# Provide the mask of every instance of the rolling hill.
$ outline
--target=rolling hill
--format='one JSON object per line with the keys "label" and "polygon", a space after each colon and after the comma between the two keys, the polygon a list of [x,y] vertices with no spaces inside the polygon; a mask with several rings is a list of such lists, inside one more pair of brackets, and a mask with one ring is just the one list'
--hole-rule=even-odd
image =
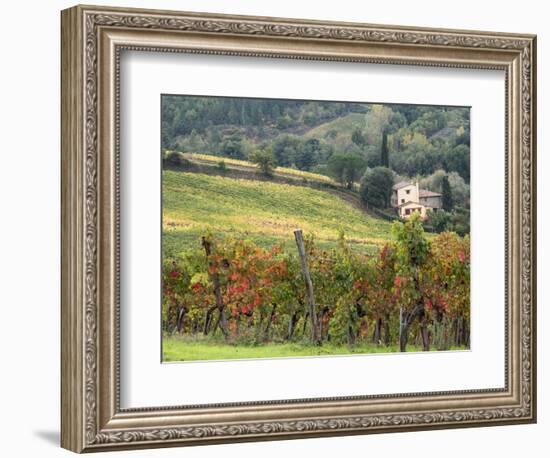
{"label": "rolling hill", "polygon": [[373,217],[329,192],[300,186],[171,170],[163,170],[163,249],[165,258],[173,257],[185,250],[197,247],[202,233],[207,229],[217,234],[223,234],[249,239],[262,246],[277,244],[294,248],[293,231],[299,227],[306,233],[313,233],[319,245],[329,247],[337,242],[340,232],[344,232],[347,239],[367,252],[384,243],[390,236],[390,223]]}
{"label": "rolling hill", "polygon": [[[193,163],[201,165],[216,166],[222,161],[226,167],[251,172],[257,172],[258,168],[256,164],[248,161],[211,155],[188,152],[183,152],[182,156]],[[277,176],[303,180],[319,183],[340,186],[338,183],[328,176],[292,168],[282,167],[276,166],[273,173]]]}
{"label": "rolling hill", "polygon": [[338,139],[349,140],[354,130],[358,128],[363,128],[365,125],[365,115],[361,113],[351,113],[344,116],[342,116],[330,121],[322,123],[315,127],[308,130],[304,135],[310,138],[326,138],[331,131],[335,133],[334,143],[338,143]]}

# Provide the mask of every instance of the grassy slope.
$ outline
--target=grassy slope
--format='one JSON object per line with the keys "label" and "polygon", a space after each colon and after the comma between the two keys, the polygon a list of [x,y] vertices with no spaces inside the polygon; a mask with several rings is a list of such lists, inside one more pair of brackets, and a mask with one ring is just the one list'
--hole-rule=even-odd
{"label": "grassy slope", "polygon": [[370,216],[331,193],[305,187],[168,170],[163,172],[163,239],[164,255],[170,257],[190,247],[198,247],[200,235],[208,228],[215,233],[229,234],[242,238],[250,239],[264,246],[280,243],[294,249],[294,230],[299,227],[306,233],[314,233],[319,244],[325,246],[332,246],[338,239],[339,231],[344,230],[347,239],[366,250],[382,244],[390,238],[390,223]]}
{"label": "grassy slope", "polygon": [[[245,160],[241,160],[211,155],[187,152],[183,153],[185,158],[200,163],[211,164],[219,164],[222,160],[229,167],[239,167],[247,170],[256,171],[259,169],[255,164]],[[327,176],[315,173],[284,167],[276,167],[274,171],[275,175],[280,175],[300,179],[305,179],[311,181],[316,181],[322,183],[337,184],[334,180]]]}
{"label": "grassy slope", "polygon": [[359,127],[360,128],[365,126],[365,115],[358,113],[350,113],[349,115],[343,116],[322,124],[311,129],[305,133],[305,137],[320,138],[326,138],[329,131],[335,131],[336,135],[330,142],[337,145],[343,141],[349,141],[350,138],[354,130]]}

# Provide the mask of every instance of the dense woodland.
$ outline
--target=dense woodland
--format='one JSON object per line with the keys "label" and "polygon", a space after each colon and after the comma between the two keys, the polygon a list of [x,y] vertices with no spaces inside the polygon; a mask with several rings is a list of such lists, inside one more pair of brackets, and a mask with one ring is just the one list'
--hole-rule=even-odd
{"label": "dense woodland", "polygon": [[352,153],[361,156],[368,167],[384,166],[381,150],[383,136],[386,135],[390,168],[398,174],[411,177],[419,175],[427,176],[438,170],[456,173],[469,184],[470,126],[468,108],[407,105],[380,105],[356,103],[317,102],[282,100],[206,97],[164,96],[162,106],[162,149],[200,152],[245,160],[254,149],[270,146],[279,166],[294,166],[299,169],[323,172],[333,154]]}

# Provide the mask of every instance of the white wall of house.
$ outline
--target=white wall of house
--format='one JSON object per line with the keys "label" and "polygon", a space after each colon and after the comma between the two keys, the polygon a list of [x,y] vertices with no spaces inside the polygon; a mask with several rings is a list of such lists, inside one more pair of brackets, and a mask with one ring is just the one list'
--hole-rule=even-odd
{"label": "white wall of house", "polygon": [[422,218],[427,218],[427,209],[424,205],[413,202],[410,203],[406,204],[399,208],[399,213],[400,217],[406,219],[410,218],[414,212],[418,212]]}
{"label": "white wall of house", "polygon": [[414,183],[401,188],[397,189],[397,206],[408,202],[419,202],[419,193],[418,184]]}

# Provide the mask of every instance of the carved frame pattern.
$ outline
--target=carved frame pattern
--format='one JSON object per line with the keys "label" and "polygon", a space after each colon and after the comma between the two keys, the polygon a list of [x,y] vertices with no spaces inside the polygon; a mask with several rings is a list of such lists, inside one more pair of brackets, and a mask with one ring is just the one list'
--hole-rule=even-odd
{"label": "carved frame pattern", "polygon": [[[82,354],[64,353],[63,377],[76,370],[81,376],[68,391],[63,406],[64,429],[62,433],[62,445],[78,452],[132,447],[177,445],[236,440],[258,440],[384,431],[422,429],[429,427],[452,427],[534,421],[536,408],[535,388],[535,250],[535,110],[535,37],[471,32],[427,30],[351,24],[338,24],[249,17],[236,17],[181,13],[89,7],[76,7],[65,11],[63,19],[67,37],[81,41],[65,48],[65,66],[73,66],[73,72],[66,71],[65,91],[75,93],[82,91],[80,102],[66,100],[66,128],[81,129],[82,137],[76,139],[75,150],[82,146],[83,162],[73,164],[73,173],[80,164],[81,181],[66,178],[68,190],[82,190],[82,198],[77,203],[65,196],[64,212],[76,212],[75,206],[82,206],[81,221],[65,228],[63,245],[66,251],[74,248],[75,232],[81,232],[81,257],[82,315],[72,309],[80,305],[66,298],[63,311],[73,311],[63,327],[75,325],[81,328]],[[258,36],[277,39],[284,38],[338,42],[352,42],[421,47],[425,49],[476,49],[506,53],[519,59],[520,117],[521,189],[517,189],[521,215],[520,258],[514,272],[519,272],[521,285],[519,320],[521,370],[519,375],[520,389],[519,403],[513,406],[481,408],[449,408],[431,412],[385,413],[338,416],[326,418],[294,418],[265,421],[249,421],[157,427],[127,428],[105,427],[98,413],[102,389],[98,369],[100,347],[98,343],[100,270],[98,262],[99,226],[98,152],[100,116],[98,87],[100,32],[105,29],[186,33],[238,37]],[[296,53],[286,56],[280,52],[199,50],[153,46],[132,48],[132,44],[117,44],[117,62],[120,49],[140,49],[150,51],[189,52],[372,62],[425,65],[510,69],[498,62],[456,63],[441,60],[375,57],[317,56]],[[63,154],[74,154],[68,138]],[[114,410],[119,412],[117,377]],[[70,421],[78,421],[80,428],[72,429],[65,425]],[[79,281],[68,277],[64,286],[76,288],[71,282]],[[75,261],[67,260],[64,268],[69,270]],[[63,345],[72,345],[68,338],[63,338]],[[80,116],[81,125],[70,118]],[[80,112],[71,114],[71,108]]]}

